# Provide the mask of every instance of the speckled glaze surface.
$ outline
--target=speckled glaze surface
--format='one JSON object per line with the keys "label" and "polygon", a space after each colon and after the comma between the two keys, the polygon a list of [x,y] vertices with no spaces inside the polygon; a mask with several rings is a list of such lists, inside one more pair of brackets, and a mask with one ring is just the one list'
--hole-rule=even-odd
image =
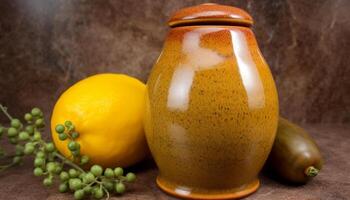
{"label": "speckled glaze surface", "polygon": [[197,26],[193,25],[176,27],[171,29],[166,39],[163,50],[152,71],[147,84],[145,127],[147,140],[154,159],[159,169],[157,183],[161,189],[168,193],[182,198],[203,199],[230,199],[245,196],[255,191],[259,184],[257,176],[267,158],[273,143],[277,126],[278,116],[278,98],[273,78],[267,65],[259,50],[253,33],[250,28],[241,26],[224,26],[213,25]]}

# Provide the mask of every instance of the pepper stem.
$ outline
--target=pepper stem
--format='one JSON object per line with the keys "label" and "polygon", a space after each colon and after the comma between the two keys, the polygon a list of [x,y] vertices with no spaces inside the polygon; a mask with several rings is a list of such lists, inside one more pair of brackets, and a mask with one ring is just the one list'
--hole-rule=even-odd
{"label": "pepper stem", "polygon": [[314,177],[317,176],[318,172],[319,174],[319,169],[318,169],[313,166],[308,166],[310,167],[306,168],[304,172],[306,176],[310,177]]}

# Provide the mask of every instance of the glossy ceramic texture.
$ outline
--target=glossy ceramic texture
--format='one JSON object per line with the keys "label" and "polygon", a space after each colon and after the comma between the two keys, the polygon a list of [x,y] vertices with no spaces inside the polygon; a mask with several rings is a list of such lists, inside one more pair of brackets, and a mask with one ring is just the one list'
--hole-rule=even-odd
{"label": "glossy ceramic texture", "polygon": [[275,85],[269,69],[259,50],[253,33],[250,28],[242,26],[224,26],[207,25],[203,26],[183,26],[172,28],[167,37],[163,50],[152,71],[148,81],[147,88],[145,126],[147,140],[154,159],[159,168],[159,175],[156,183],[166,192],[180,197],[198,199],[222,199],[239,198],[253,192],[258,188],[259,182],[257,176],[267,158],[272,146],[277,128],[278,114],[278,100]]}

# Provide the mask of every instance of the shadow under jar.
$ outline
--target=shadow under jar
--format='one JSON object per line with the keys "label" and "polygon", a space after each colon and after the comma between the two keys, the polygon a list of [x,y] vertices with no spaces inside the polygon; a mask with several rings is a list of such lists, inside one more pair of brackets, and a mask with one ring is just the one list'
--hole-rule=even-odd
{"label": "shadow under jar", "polygon": [[227,199],[243,197],[257,190],[259,182],[257,177],[271,149],[276,133],[278,118],[278,99],[275,84],[268,66],[259,49],[254,35],[250,27],[253,22],[249,14],[239,8],[214,4],[204,4],[180,10],[173,15],[169,22],[171,29],[167,36],[162,52],[152,70],[147,85],[145,124],[146,137],[153,157],[159,169],[159,175],[157,181],[158,186],[167,193],[183,198],[202,199]]}

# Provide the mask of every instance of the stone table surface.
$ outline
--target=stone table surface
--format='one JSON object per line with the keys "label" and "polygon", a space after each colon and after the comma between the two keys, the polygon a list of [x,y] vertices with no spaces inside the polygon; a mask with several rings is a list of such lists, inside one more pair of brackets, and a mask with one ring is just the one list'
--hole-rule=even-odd
{"label": "stone table surface", "polygon": [[[350,199],[350,125],[319,124],[317,125],[305,125],[304,127],[308,130],[318,143],[325,159],[325,164],[320,174],[314,180],[303,186],[297,186],[285,185],[269,178],[261,174],[261,187],[257,192],[246,198],[248,200],[284,200],[301,200],[305,199],[310,200],[341,200]],[[4,172],[0,173],[0,199],[9,199],[38,200],[42,199],[55,200],[64,200],[73,199],[71,194],[60,194],[55,187],[47,189],[41,183],[42,179],[34,176],[32,173],[32,167],[31,160],[29,159],[21,166],[12,168]],[[119,197],[115,196],[109,199],[118,199],[123,200],[136,199],[145,200],[158,199],[162,200],[169,199],[174,200],[176,199],[165,194],[158,189],[154,181],[157,173],[155,165],[151,162],[146,162],[139,165],[133,170],[137,172],[139,181],[130,187],[128,193]]]}

